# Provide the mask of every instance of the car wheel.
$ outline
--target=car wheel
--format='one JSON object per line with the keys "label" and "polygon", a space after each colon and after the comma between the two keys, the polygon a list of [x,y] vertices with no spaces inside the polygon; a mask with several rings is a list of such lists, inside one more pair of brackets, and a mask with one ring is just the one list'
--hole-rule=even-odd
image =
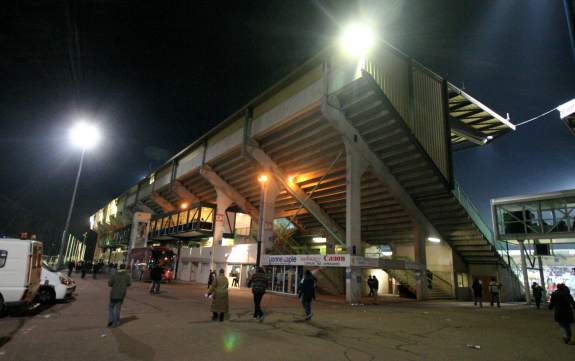
{"label": "car wheel", "polygon": [[46,305],[47,304],[53,304],[55,301],[55,294],[53,289],[45,287],[42,287],[38,292],[37,298],[39,303]]}

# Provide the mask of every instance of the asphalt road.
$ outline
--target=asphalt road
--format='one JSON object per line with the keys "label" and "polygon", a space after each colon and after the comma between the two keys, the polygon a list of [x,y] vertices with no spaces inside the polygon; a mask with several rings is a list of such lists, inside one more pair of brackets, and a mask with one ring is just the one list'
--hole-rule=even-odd
{"label": "asphalt road", "polygon": [[108,290],[105,280],[78,280],[78,294],[73,302],[58,304],[30,315],[14,315],[0,319],[0,337],[10,334],[10,339],[0,349],[0,361],[53,361],[178,360],[311,360],[315,361],[382,360],[575,360],[575,346],[563,344],[550,311],[506,304],[501,309],[486,307],[479,309],[469,303],[447,302],[404,302],[395,298],[384,299],[379,305],[349,306],[335,300],[315,302],[313,321],[303,321],[303,311],[296,297],[265,295],[262,305],[267,316],[263,324],[251,319],[251,295],[248,290],[231,290],[231,310],[229,319],[221,323],[210,321],[209,302],[203,296],[206,286],[194,284],[162,285],[161,295],[149,295],[147,289],[149,284],[136,283],[130,289],[122,310],[122,325],[115,329],[106,329]]}

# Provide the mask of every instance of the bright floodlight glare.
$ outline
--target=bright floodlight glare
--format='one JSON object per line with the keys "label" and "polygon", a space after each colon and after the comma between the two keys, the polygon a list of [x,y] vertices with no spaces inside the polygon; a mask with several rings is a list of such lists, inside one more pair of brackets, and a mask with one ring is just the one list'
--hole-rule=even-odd
{"label": "bright floodlight glare", "polygon": [[375,42],[375,36],[371,29],[364,24],[355,23],[347,26],[342,33],[340,40],[340,45],[350,56],[363,56],[372,48]]}
{"label": "bright floodlight glare", "polygon": [[77,122],[70,130],[69,135],[71,143],[74,145],[84,149],[88,149],[93,148],[97,144],[100,139],[100,134],[97,128],[92,124],[87,123],[83,122]]}
{"label": "bright floodlight glare", "polygon": [[440,238],[434,237],[428,237],[428,241],[434,243],[439,243],[441,242]]}

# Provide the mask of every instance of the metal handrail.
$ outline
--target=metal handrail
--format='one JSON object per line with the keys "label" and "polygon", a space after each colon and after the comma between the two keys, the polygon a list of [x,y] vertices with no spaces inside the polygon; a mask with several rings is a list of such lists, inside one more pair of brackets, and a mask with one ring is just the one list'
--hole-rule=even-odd
{"label": "metal handrail", "polygon": [[[517,278],[521,281],[523,277],[521,270],[512,258],[503,256],[508,254],[503,242],[496,240],[495,239],[491,230],[482,218],[478,210],[472,202],[470,198],[463,190],[460,184],[454,179],[453,184],[454,186],[452,192],[459,202],[464,208],[485,239],[492,245],[503,260],[510,268]],[[505,259],[505,258],[507,258],[507,263]]]}

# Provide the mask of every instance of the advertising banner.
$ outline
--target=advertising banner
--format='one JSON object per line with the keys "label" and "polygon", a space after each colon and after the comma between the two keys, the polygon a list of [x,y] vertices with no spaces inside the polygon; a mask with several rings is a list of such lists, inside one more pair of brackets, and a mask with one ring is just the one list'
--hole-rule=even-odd
{"label": "advertising banner", "polygon": [[145,247],[147,243],[148,239],[149,223],[150,223],[151,215],[145,212],[135,212],[133,217],[132,228],[130,234],[130,249],[134,248]]}
{"label": "advertising banner", "polygon": [[318,267],[349,267],[351,263],[351,256],[347,254],[333,254],[329,255],[265,255],[262,260],[264,265],[292,265]]}

